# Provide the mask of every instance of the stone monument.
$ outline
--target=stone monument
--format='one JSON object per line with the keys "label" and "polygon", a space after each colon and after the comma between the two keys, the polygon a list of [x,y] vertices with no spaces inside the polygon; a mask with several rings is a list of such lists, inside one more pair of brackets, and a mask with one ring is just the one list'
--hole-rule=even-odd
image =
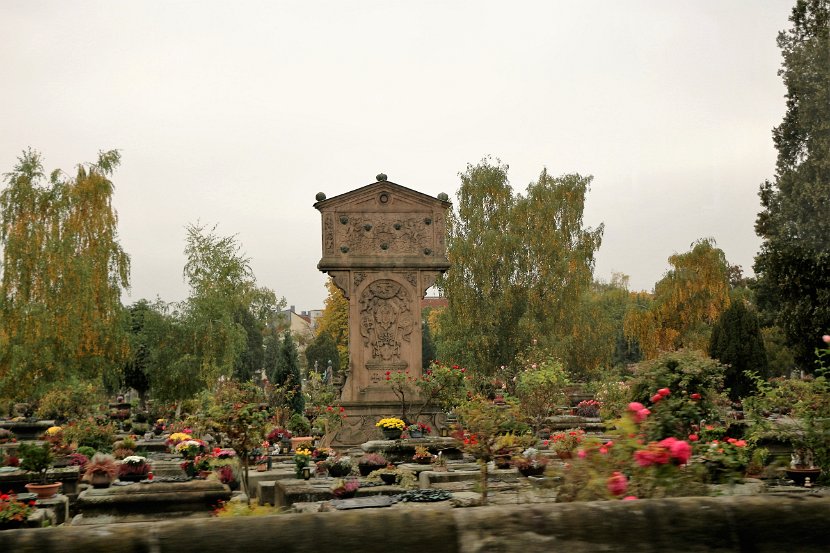
{"label": "stone monument", "polygon": [[349,300],[349,362],[340,400],[348,413],[347,421],[336,437],[336,442],[346,445],[360,443],[375,436],[374,422],[381,416],[400,415],[400,406],[386,380],[387,373],[406,370],[414,379],[422,375],[421,326],[421,300],[440,274],[450,268],[446,253],[446,220],[449,204],[446,193],[434,198],[386,180],[386,175],[379,174],[375,183],[328,199],[320,192],[314,207],[320,211],[322,220],[322,256],[317,268],[330,275],[336,285]]}

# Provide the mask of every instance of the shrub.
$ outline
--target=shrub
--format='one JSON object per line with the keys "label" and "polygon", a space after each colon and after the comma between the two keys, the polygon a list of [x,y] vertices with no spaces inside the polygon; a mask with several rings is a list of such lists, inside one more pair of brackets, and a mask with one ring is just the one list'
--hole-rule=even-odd
{"label": "shrub", "polygon": [[99,387],[93,383],[73,381],[48,391],[40,400],[36,413],[38,417],[46,419],[55,419],[61,421],[83,418],[92,415],[96,406],[100,404],[103,398]]}
{"label": "shrub", "polygon": [[71,422],[63,428],[64,440],[69,443],[90,447],[96,451],[105,452],[110,451],[113,442],[115,437],[115,426],[111,423],[100,423],[90,416],[86,418]]}

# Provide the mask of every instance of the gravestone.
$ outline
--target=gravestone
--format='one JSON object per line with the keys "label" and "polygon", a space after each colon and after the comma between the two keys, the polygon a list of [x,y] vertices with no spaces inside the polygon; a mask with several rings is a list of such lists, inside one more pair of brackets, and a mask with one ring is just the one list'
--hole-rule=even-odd
{"label": "gravestone", "polygon": [[322,256],[317,268],[328,274],[349,301],[349,364],[341,394],[341,402],[347,411],[347,420],[335,437],[335,444],[354,445],[376,436],[374,424],[380,416],[400,415],[400,406],[386,379],[391,372],[403,371],[415,379],[422,374],[421,300],[440,275],[449,268],[446,250],[446,217],[450,204],[445,193],[435,198],[388,181],[382,173],[376,182],[329,199],[320,193],[314,206],[322,215]]}

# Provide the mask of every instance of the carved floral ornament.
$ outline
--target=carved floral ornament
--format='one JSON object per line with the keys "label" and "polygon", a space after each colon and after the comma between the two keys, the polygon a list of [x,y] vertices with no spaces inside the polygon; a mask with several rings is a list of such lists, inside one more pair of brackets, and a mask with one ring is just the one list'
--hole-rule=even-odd
{"label": "carved floral ornament", "polygon": [[336,232],[337,242],[342,253],[357,254],[376,254],[382,251],[397,254],[420,255],[432,255],[434,223],[431,214],[397,216],[393,214],[355,215],[340,214]]}
{"label": "carved floral ornament", "polygon": [[382,279],[367,286],[360,297],[360,330],[364,346],[371,352],[371,360],[367,361],[367,368],[395,368],[406,367],[407,362],[402,360],[401,351],[404,341],[409,343],[415,322],[411,308],[412,300],[410,295],[403,285],[392,280]]}

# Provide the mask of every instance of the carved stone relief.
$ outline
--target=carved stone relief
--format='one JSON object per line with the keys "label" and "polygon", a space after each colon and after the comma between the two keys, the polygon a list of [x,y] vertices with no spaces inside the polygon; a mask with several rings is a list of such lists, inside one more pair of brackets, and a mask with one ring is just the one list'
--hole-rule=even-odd
{"label": "carved stone relief", "polygon": [[337,287],[341,290],[346,298],[350,298],[349,279],[349,271],[329,271],[329,275],[332,277],[333,281]]}
{"label": "carved stone relief", "polygon": [[416,320],[411,309],[412,299],[410,294],[403,285],[392,280],[381,279],[367,286],[360,297],[359,309],[361,338],[368,358],[365,364],[370,373],[370,382],[379,383],[387,370],[401,370],[407,368],[408,363],[402,351],[405,346],[404,342],[409,342]]}
{"label": "carved stone relief", "polygon": [[355,272],[354,279],[354,285],[356,289],[362,281],[366,278],[367,274],[366,272],[360,271],[359,272]]}
{"label": "carved stone relief", "polygon": [[334,233],[333,214],[327,212],[324,219],[324,251],[326,255],[330,255],[334,254]]}
{"label": "carved stone relief", "polygon": [[370,215],[361,215],[341,216],[341,224],[337,226],[337,243],[347,247],[350,254],[365,255],[376,255],[383,251],[399,254],[422,255],[424,249],[432,247],[433,226],[428,216],[386,214],[374,214]]}
{"label": "carved stone relief", "polygon": [[439,254],[443,254],[446,252],[445,235],[446,234],[445,227],[445,223],[443,215],[435,215],[435,228],[436,244],[436,248]]}

